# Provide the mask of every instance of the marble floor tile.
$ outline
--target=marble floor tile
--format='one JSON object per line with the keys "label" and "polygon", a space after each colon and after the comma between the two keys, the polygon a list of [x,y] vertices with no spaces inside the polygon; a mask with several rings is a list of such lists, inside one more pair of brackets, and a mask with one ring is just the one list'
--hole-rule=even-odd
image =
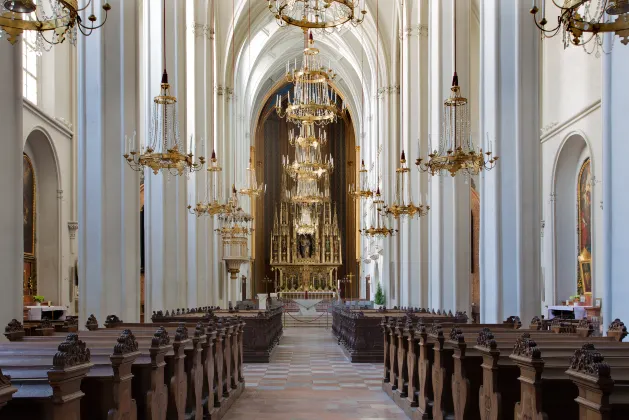
{"label": "marble floor tile", "polygon": [[263,365],[257,364],[245,365],[244,370],[246,387],[243,394],[225,415],[224,420],[311,420],[408,419],[405,415],[382,390],[380,384],[383,369],[381,364],[351,364],[345,357],[340,347],[329,329],[317,328],[300,329],[292,328],[284,330],[284,335],[269,364]]}

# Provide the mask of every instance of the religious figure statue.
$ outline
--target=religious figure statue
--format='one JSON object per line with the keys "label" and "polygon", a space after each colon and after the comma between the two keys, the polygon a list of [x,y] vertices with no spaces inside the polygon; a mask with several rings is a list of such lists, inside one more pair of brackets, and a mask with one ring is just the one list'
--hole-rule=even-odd
{"label": "religious figure statue", "polygon": [[301,258],[311,258],[311,241],[308,235],[302,235],[300,238],[300,252]]}

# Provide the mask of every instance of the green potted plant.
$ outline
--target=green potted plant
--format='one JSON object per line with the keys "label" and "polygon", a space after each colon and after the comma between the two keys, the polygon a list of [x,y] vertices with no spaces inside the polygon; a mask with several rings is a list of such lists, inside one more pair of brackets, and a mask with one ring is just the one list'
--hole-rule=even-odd
{"label": "green potted plant", "polygon": [[34,294],[33,299],[36,303],[36,306],[41,306],[41,303],[44,302],[45,299],[44,296],[39,295],[35,295]]}
{"label": "green potted plant", "polygon": [[377,310],[378,309],[384,305],[386,300],[385,295],[383,291],[380,283],[378,283],[377,286],[375,295],[374,300],[374,306]]}

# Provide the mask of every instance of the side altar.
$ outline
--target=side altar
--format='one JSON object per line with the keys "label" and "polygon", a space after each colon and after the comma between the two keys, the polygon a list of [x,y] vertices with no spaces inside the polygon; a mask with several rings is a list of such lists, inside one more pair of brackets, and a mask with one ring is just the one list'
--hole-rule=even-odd
{"label": "side altar", "polygon": [[270,264],[275,276],[276,289],[280,297],[296,299],[326,299],[335,298],[337,294],[337,286],[338,268],[342,265],[341,240],[336,211],[329,202],[307,206],[299,206],[286,202],[281,202],[279,210],[275,209],[273,229],[271,236],[271,247]]}

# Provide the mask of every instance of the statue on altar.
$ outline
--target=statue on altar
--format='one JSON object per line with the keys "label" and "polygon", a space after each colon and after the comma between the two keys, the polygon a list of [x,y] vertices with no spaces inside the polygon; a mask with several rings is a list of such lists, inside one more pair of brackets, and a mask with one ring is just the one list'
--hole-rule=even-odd
{"label": "statue on altar", "polygon": [[312,257],[313,251],[313,243],[310,235],[303,234],[305,235],[299,235],[299,252],[300,258],[304,259],[308,259]]}

